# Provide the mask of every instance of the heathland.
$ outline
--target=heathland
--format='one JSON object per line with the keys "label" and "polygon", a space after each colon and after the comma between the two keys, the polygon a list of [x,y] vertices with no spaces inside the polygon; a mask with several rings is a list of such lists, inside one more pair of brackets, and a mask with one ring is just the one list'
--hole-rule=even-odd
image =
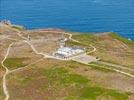
{"label": "heathland", "polygon": [[[116,33],[107,32],[105,33],[88,33],[70,32],[58,29],[45,29],[27,30],[20,27],[5,24],[1,23],[0,26],[0,63],[1,61],[0,70],[0,100],[2,100],[5,98],[11,100],[134,100],[134,42],[126,39]],[[71,60],[65,60],[57,59],[50,55],[59,48],[60,44],[60,40],[64,38],[68,38],[66,42],[65,41],[65,46],[69,46],[74,47],[79,46],[86,49],[86,54],[96,58],[100,60],[91,62],[87,64],[82,63],[78,61]]]}

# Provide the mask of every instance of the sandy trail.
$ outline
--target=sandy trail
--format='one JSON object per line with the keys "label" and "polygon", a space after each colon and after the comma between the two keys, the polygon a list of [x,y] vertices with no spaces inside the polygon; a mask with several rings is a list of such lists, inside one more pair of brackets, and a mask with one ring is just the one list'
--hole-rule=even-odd
{"label": "sandy trail", "polygon": [[[17,35],[23,39],[22,41],[26,42],[37,55],[41,55],[44,57],[41,59],[40,59],[36,62],[30,64],[24,67],[16,69],[9,71],[9,70],[4,64],[4,62],[7,58],[9,54],[10,49],[14,43],[11,43],[8,48],[5,56],[1,63],[1,64],[6,71],[4,75],[3,76],[3,90],[5,95],[5,99],[3,100],[8,100],[10,96],[9,93],[8,89],[7,88],[6,76],[10,73],[12,73],[23,69],[28,67],[29,66],[38,62],[44,58],[49,58],[53,59],[62,60],[71,60],[69,59],[64,59],[55,57],[41,52],[38,52],[36,48],[35,49],[34,45],[28,40],[29,39],[21,35],[21,31],[14,29],[17,33]],[[131,74],[114,68],[110,68],[106,67],[105,68],[116,71],[116,72],[121,73],[123,74],[134,78],[134,75]],[[72,38],[73,35],[69,33],[65,32],[61,32],[63,34],[69,35],[68,39],[72,40],[73,41],[79,43],[83,43],[79,41]],[[92,46],[93,50],[88,53],[92,53],[96,51],[96,48],[94,46],[90,45],[91,48]],[[58,33],[60,32],[53,31],[47,31],[50,32]],[[93,65],[95,64],[85,64],[88,65]],[[102,66],[97,66],[99,67],[100,67]],[[45,32],[47,32],[46,30]],[[98,65],[95,65],[96,66]]]}
{"label": "sandy trail", "polygon": [[9,96],[9,92],[7,88],[6,76],[9,74],[9,70],[4,64],[4,62],[7,58],[9,54],[11,46],[15,43],[11,43],[8,48],[5,56],[1,63],[1,64],[6,71],[4,75],[3,76],[3,80],[2,78],[3,84],[3,91],[5,96],[5,100],[8,100],[10,95]]}

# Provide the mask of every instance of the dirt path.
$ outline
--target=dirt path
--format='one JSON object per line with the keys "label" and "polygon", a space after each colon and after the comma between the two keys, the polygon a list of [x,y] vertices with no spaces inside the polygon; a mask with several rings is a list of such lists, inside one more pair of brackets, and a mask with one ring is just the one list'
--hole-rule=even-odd
{"label": "dirt path", "polygon": [[[4,64],[4,61],[8,58],[6,57],[10,54],[9,53],[11,46],[15,43],[11,43],[8,48],[5,56],[2,62],[1,63],[1,64],[6,71],[4,75],[3,76],[3,91],[5,96],[5,100],[8,100],[10,96],[9,93],[8,89],[7,88],[6,76],[11,73],[21,70],[28,67],[33,64],[35,64],[33,63],[28,65],[22,68],[18,68],[10,71]],[[17,35],[23,39],[22,41],[26,42],[37,55],[42,55],[44,59],[45,58],[48,58],[60,60],[70,60],[68,59],[61,59],[50,55],[44,54],[46,53],[38,52],[37,50],[34,46],[28,39],[28,38],[25,37],[21,35],[21,31],[19,31],[15,29],[14,29],[17,33]],[[70,34],[66,33],[69,35],[69,39],[70,39],[73,41],[81,43],[79,41],[72,39],[72,34]],[[11,39],[16,41],[18,40],[15,39]],[[36,63],[40,61],[40,60],[36,62],[35,63]],[[11,38],[6,38],[9,39]]]}
{"label": "dirt path", "polygon": [[88,65],[95,66],[99,67],[104,68],[115,71],[116,72],[123,74],[130,77],[134,78],[134,75],[123,71],[117,69],[112,67],[110,68],[111,67],[106,67],[94,64],[86,64]]}
{"label": "dirt path", "polygon": [[134,73],[134,69],[126,67],[119,65],[107,62],[102,61],[98,61],[98,63],[110,66],[122,69],[128,70],[129,71],[133,71]]}
{"label": "dirt path", "polygon": [[[30,64],[22,68],[15,69],[10,71],[9,70],[4,64],[4,62],[6,59],[9,53],[11,46],[15,43],[11,43],[8,48],[5,56],[2,62],[1,63],[1,64],[6,71],[4,75],[3,76],[3,89],[5,96],[5,100],[8,100],[10,96],[9,93],[8,89],[7,88],[6,76],[10,73],[12,73],[26,68],[31,65],[37,63],[35,62]],[[20,31],[16,29],[14,29],[17,33],[17,35],[23,39],[22,41],[26,42],[37,55],[42,55],[43,56],[42,60],[44,58],[48,58],[60,60],[71,60],[69,59],[63,59],[52,56],[41,52],[38,52],[36,48],[35,49],[34,45],[28,40],[29,39],[21,35],[21,31]],[[113,70],[119,73],[122,73],[123,74],[134,78],[134,75],[131,74],[117,69],[110,67],[112,68],[105,67],[107,69]],[[73,41],[79,43],[83,43],[79,41],[72,38],[73,35],[69,33],[64,32],[60,32],[64,34],[69,35],[69,39]],[[90,45],[93,49],[93,50],[88,53],[91,53],[96,51],[96,48],[94,46]],[[98,65],[90,64],[86,64],[88,65],[92,65],[96,66]],[[97,66],[99,67],[103,67],[104,68],[103,66]],[[51,31],[51,32],[55,32],[56,33],[55,31]],[[38,61],[37,61],[38,63],[41,59]],[[49,30],[48,32],[50,32]],[[58,31],[57,33],[59,33]]]}
{"label": "dirt path", "polygon": [[35,62],[29,64],[23,67],[22,67],[9,71],[9,74],[15,72],[26,69],[27,68],[30,66],[39,62],[44,59],[42,58],[40,59]]}
{"label": "dirt path", "polygon": [[[72,38],[73,36],[73,34],[66,32],[62,32],[50,31],[40,31],[43,32],[47,32],[60,33],[64,34],[69,36],[68,39],[74,42],[76,42],[82,44],[83,44],[83,43],[79,41]],[[92,53],[96,51],[97,50],[95,46],[94,48],[94,46],[90,44],[89,46],[92,48],[93,48],[93,50],[88,52],[88,53]]]}
{"label": "dirt path", "polygon": [[11,46],[15,43],[11,43],[8,48],[5,56],[1,63],[1,64],[6,71],[4,75],[3,76],[3,80],[2,78],[3,84],[3,91],[5,96],[5,100],[8,100],[10,95],[9,96],[9,92],[7,88],[6,76],[9,74],[9,70],[4,64],[4,62],[7,58],[9,54],[9,53]]}
{"label": "dirt path", "polygon": [[[73,41],[73,42],[82,43],[83,45],[83,43],[79,41],[72,38],[73,35],[69,33],[65,32],[61,32],[51,31],[42,31],[45,32],[49,32],[60,33],[64,34],[69,35],[69,39]],[[120,70],[116,69],[111,67],[112,68],[105,67],[105,68],[116,71],[116,72],[129,76],[134,78],[134,75]],[[34,53],[45,55],[42,53],[38,53],[36,49],[35,50],[34,46],[27,41],[27,43],[29,43],[29,46],[30,44],[33,50],[34,51],[36,52]],[[87,53],[92,53],[96,51],[96,47],[95,47],[91,45],[90,46],[94,49],[91,51]],[[50,56],[49,56],[47,55],[48,58],[58,59],[59,60],[63,60],[56,57]],[[120,68],[123,68],[126,69],[124,68],[129,69],[123,66],[120,66]],[[89,65],[93,65],[91,64],[86,64]],[[99,66],[97,67],[101,67],[103,66]],[[106,65],[108,64],[103,63]],[[97,66],[96,64],[95,66]],[[84,64],[85,64],[85,63],[84,62]]]}

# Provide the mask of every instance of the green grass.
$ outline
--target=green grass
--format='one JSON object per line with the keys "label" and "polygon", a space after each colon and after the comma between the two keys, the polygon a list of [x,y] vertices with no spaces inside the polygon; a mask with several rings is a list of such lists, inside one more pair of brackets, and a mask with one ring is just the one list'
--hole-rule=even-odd
{"label": "green grass", "polygon": [[89,33],[83,33],[81,34],[73,35],[73,37],[72,38],[77,40],[83,42],[83,44],[87,44],[88,45],[92,43],[94,43],[99,40],[99,37],[93,34]]}
{"label": "green grass", "polygon": [[118,91],[110,90],[105,90],[107,91],[104,96],[107,96],[108,95],[113,97],[117,100],[127,100],[128,98],[127,94],[119,93]]}
{"label": "green grass", "polygon": [[110,36],[121,41],[126,44],[133,45],[134,45],[134,41],[131,41],[126,38],[125,38],[120,35],[116,33],[109,33]]}
{"label": "green grass", "polygon": [[101,71],[106,72],[114,72],[111,70],[106,68],[102,68],[100,64],[100,68],[99,66],[95,66],[91,65],[90,66],[92,69]]}
{"label": "green grass", "polygon": [[32,79],[31,77],[25,76],[22,78],[22,76],[19,80],[19,83],[23,86],[27,86]]}
{"label": "green grass", "polygon": [[[75,35],[74,34],[72,38],[83,42],[83,43],[88,45],[92,43],[95,44],[95,43],[100,41],[99,36],[89,33],[85,33],[83,34],[79,34]],[[112,33],[108,33],[108,35],[115,39],[117,39],[125,43],[125,44],[129,44],[134,45],[134,41],[131,41],[126,38],[125,38],[120,35],[116,33],[110,32]]]}
{"label": "green grass", "polygon": [[85,86],[85,87],[81,89],[80,96],[82,98],[89,100],[96,100],[98,96],[99,97],[102,96],[100,97],[105,97],[109,96],[110,97],[115,99],[113,100],[127,100],[128,98],[127,94],[121,93],[115,90],[107,89],[101,87],[91,86]]}
{"label": "green grass", "polygon": [[[126,93],[121,93],[115,90],[103,88],[97,85],[98,86],[94,85],[93,84],[89,79],[88,79],[84,76],[82,76],[77,74],[73,74],[69,72],[70,71],[65,69],[65,68],[49,68],[51,69],[47,69],[43,70],[43,74],[47,79],[49,81],[53,82],[52,85],[54,85],[58,83],[59,88],[63,88],[71,86],[71,84],[75,84],[72,91],[69,91],[69,93],[65,98],[65,100],[95,100],[99,97],[102,96],[100,97],[105,97],[109,96],[110,97],[115,99],[113,100],[127,100],[128,97]],[[59,92],[60,90],[58,88],[58,90]]]}
{"label": "green grass", "polygon": [[14,25],[11,27],[19,30],[23,30],[23,27]]}
{"label": "green grass", "polygon": [[4,69],[2,65],[1,64],[0,62],[0,70],[3,70]]}
{"label": "green grass", "polygon": [[[100,61],[109,63],[122,66],[127,67],[131,67],[123,64],[121,64],[119,63],[114,61],[101,59]],[[102,63],[101,65],[103,65]]]}
{"label": "green grass", "polygon": [[[102,67],[109,67],[102,64],[96,63],[98,62],[93,62],[89,63],[89,65],[84,65],[86,64],[79,63],[75,61],[69,61],[71,62],[67,62],[69,63],[68,67],[70,68],[74,68],[74,69],[79,67],[83,67],[81,66],[85,67],[83,66],[89,67],[94,70],[97,70],[105,72],[113,72],[115,71],[105,68]],[[92,65],[90,65],[90,64],[91,64]],[[94,65],[93,66],[93,64],[94,64]]]}
{"label": "green grass", "polygon": [[69,46],[87,46],[83,44],[82,44],[72,41],[68,40],[70,41],[66,41],[66,45]]}
{"label": "green grass", "polygon": [[8,67],[9,68],[13,69],[26,66],[26,64],[22,63],[28,59],[29,58],[7,58],[4,63],[4,65]]}
{"label": "green grass", "polygon": [[102,88],[98,87],[93,87],[87,86],[82,89],[81,90],[80,96],[83,98],[90,99],[91,99],[95,100],[97,96],[100,96],[104,91]]}
{"label": "green grass", "polygon": [[68,72],[69,71],[63,68],[54,68],[52,69],[46,69],[48,70],[45,69],[43,73],[45,77],[46,76],[48,79],[52,79],[53,81],[53,79],[58,81],[59,84],[65,85],[74,84],[72,83],[81,84],[86,84],[89,80],[86,78],[80,75],[75,74],[71,74]]}
{"label": "green grass", "polygon": [[82,34],[77,34],[73,35],[73,37],[72,38],[76,40],[80,41],[83,43],[79,43],[71,41],[67,41],[66,44],[72,46],[78,45],[81,46],[89,46],[91,44],[95,44],[99,39],[99,37],[91,33],[80,33]]}
{"label": "green grass", "polygon": [[[108,97],[115,98],[111,100],[127,100],[128,96],[127,97],[127,93],[121,93],[115,90],[109,89],[104,88],[98,85],[97,85],[85,77],[86,76],[79,75],[73,72],[68,69],[61,67],[55,68],[57,67],[52,67],[50,68],[39,68],[39,70],[34,68],[32,70],[28,72],[32,74],[26,75],[23,72],[23,75],[12,76],[9,76],[12,81],[12,78],[16,79],[12,82],[10,83],[13,84],[15,80],[16,83],[17,81],[16,85],[20,85],[23,90],[26,87],[30,87],[30,84],[37,83],[34,85],[37,85],[37,89],[41,91],[41,93],[43,92],[48,93],[52,93],[48,95],[51,100],[57,99],[58,98],[59,100],[64,98],[64,100],[97,100],[99,96],[100,97],[105,97],[110,96]],[[33,71],[33,70],[35,71],[36,69],[36,73],[34,72]],[[63,94],[64,94],[65,91],[65,95],[60,95]],[[38,83],[37,81],[39,81],[39,85]],[[112,99],[107,99],[110,100]]]}
{"label": "green grass", "polygon": [[[80,33],[82,34],[77,34],[73,35],[73,37],[72,38],[77,40],[83,42],[83,44],[80,44],[72,41],[68,41],[67,44],[72,45],[81,45],[88,46],[90,44],[95,44],[99,42],[100,41],[100,37],[91,33]],[[134,45],[134,41],[128,40],[128,39],[123,37],[120,35],[116,33],[110,32],[112,33],[108,33],[108,35],[115,39],[116,39],[123,42],[123,43],[131,45]]]}
{"label": "green grass", "polygon": [[90,64],[95,64],[93,65],[89,65],[92,69],[101,71],[106,72],[114,72],[111,70],[103,67],[109,67],[101,64],[99,64],[95,62],[91,62]]}
{"label": "green grass", "polygon": [[[73,69],[83,66],[90,67],[94,70],[97,70],[105,72],[114,72],[112,70],[105,68],[103,68],[104,65],[100,64],[96,63],[98,62],[93,62],[89,63],[89,65],[84,65],[86,64],[79,63],[75,61],[71,61],[68,63],[71,63],[67,66],[70,68],[75,68]],[[90,65],[91,64],[96,64],[94,65]],[[106,65],[105,67],[107,67]],[[102,66],[103,67],[101,67],[101,66]]]}

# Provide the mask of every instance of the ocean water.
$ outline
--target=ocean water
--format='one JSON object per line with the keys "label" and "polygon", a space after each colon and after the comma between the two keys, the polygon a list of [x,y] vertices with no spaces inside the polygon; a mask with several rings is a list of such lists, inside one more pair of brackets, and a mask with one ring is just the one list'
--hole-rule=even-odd
{"label": "ocean water", "polygon": [[0,20],[4,19],[8,19],[15,24],[25,25],[24,26],[29,29],[42,28],[60,28],[71,31],[88,32],[106,32],[108,31],[117,32],[127,38],[130,38],[134,40],[134,0],[0,0]]}

